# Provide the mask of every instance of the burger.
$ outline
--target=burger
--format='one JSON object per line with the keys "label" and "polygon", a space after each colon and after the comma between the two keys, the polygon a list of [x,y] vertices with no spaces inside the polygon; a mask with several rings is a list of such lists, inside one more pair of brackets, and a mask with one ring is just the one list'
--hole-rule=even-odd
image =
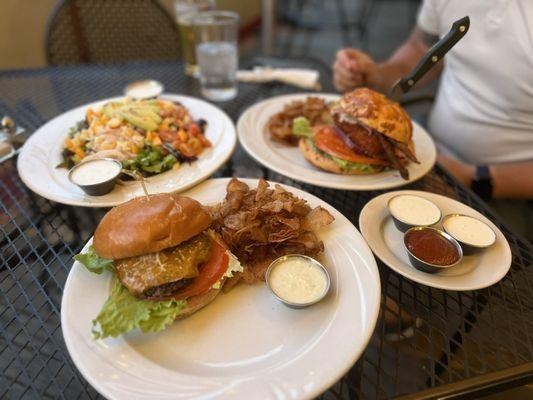
{"label": "burger", "polygon": [[111,270],[116,278],[115,286],[100,313],[93,322],[93,332],[97,338],[120,335],[138,327],[144,332],[151,332],[163,329],[175,319],[188,316],[210,303],[220,292],[227,278],[243,270],[236,258],[229,252],[221,238],[208,229],[212,223],[209,210],[194,199],[176,194],[159,194],[135,198],[112,209],[103,217],[95,232],[92,246],[87,253],[74,257],[93,272],[101,273],[104,267]]}
{"label": "burger", "polygon": [[384,95],[367,88],[359,88],[342,96],[342,98],[331,106],[332,123],[328,125],[309,126],[303,118],[295,119],[293,126],[293,134],[300,136],[299,147],[305,158],[314,166],[333,173],[356,175],[377,173],[386,168],[393,168],[398,170],[403,178],[407,180],[410,176],[406,167],[409,161],[419,163],[414,154],[414,145],[412,139],[412,124],[408,115],[398,103],[388,100]]}

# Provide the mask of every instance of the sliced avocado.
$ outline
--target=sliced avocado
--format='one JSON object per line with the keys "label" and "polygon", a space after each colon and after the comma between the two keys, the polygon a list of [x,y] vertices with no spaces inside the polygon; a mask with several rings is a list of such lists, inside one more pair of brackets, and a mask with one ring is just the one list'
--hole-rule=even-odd
{"label": "sliced avocado", "polygon": [[143,115],[133,108],[128,110],[123,110],[119,115],[127,121],[132,124],[146,131],[153,131],[157,129],[160,121],[155,120],[149,116]]}
{"label": "sliced avocado", "polygon": [[114,118],[117,114],[117,110],[118,111],[123,107],[123,103],[119,102],[110,102],[104,105],[102,110],[105,115],[110,118]]}
{"label": "sliced avocado", "polygon": [[147,131],[156,130],[162,119],[159,114],[159,107],[152,101],[134,101],[134,102],[126,100],[121,102],[111,102],[104,105],[103,110],[104,114],[110,118],[119,117],[140,128]]}
{"label": "sliced avocado", "polygon": [[158,111],[155,111],[149,108],[143,108],[141,109],[136,109],[139,113],[143,115],[143,117],[147,117],[151,119],[157,123],[157,124],[161,123],[162,119],[159,114]]}

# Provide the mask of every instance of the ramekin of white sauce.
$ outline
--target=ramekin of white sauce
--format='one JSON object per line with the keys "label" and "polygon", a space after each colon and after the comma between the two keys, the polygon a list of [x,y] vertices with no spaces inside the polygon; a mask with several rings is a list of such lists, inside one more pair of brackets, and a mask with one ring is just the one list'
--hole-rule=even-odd
{"label": "ramekin of white sauce", "polygon": [[160,82],[153,80],[145,80],[133,82],[126,86],[124,90],[125,95],[132,98],[141,100],[142,99],[147,99],[154,98],[160,95],[164,90],[163,86]]}
{"label": "ramekin of white sauce", "polygon": [[442,222],[444,230],[447,233],[459,242],[465,254],[469,254],[491,246],[496,242],[496,233],[487,224],[477,218],[461,214],[449,214],[444,217]]}
{"label": "ramekin of white sauce", "polygon": [[329,290],[330,283],[330,279],[326,269],[316,260],[308,256],[295,254],[280,257],[271,263],[266,273],[266,280],[268,286],[276,297],[285,304],[294,308],[302,308],[316,303],[324,298]]}
{"label": "ramekin of white sauce", "polygon": [[120,161],[108,158],[104,158],[100,159],[95,159],[77,164],[69,172],[68,177],[70,181],[78,186],[88,194],[97,196],[109,193],[114,187],[116,179],[121,174],[122,165]]}
{"label": "ramekin of white sauce", "polygon": [[404,232],[408,229],[415,226],[430,226],[435,224],[441,219],[441,211],[434,203],[420,196],[405,194],[401,194],[393,197],[388,201],[388,208],[396,226],[400,231]]}

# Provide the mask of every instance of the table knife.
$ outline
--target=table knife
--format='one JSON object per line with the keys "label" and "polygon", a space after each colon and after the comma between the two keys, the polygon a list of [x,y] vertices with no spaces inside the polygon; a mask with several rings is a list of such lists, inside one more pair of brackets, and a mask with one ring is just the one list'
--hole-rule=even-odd
{"label": "table knife", "polygon": [[431,47],[418,64],[409,74],[395,83],[389,94],[389,98],[394,101],[397,101],[415,85],[435,64],[441,60],[444,56],[457,42],[463,38],[469,29],[470,21],[468,15],[454,22],[449,32],[441,39]]}

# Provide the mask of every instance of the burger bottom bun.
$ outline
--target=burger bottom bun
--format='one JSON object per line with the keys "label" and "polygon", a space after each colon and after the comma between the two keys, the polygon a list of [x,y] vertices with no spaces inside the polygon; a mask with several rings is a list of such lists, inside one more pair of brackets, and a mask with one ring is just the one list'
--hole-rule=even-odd
{"label": "burger bottom bun", "polygon": [[363,171],[355,169],[350,169],[344,170],[339,166],[331,159],[315,151],[308,143],[307,139],[300,139],[299,144],[299,148],[302,153],[307,160],[313,165],[323,170],[337,174],[352,175],[366,175],[376,173],[381,171],[384,168],[380,166],[373,166],[375,170],[369,171]]}
{"label": "burger bottom bun", "polygon": [[188,298],[186,307],[179,313],[176,319],[179,319],[187,317],[206,306],[216,298],[216,296],[220,293],[220,289],[210,289],[210,290],[202,294]]}

